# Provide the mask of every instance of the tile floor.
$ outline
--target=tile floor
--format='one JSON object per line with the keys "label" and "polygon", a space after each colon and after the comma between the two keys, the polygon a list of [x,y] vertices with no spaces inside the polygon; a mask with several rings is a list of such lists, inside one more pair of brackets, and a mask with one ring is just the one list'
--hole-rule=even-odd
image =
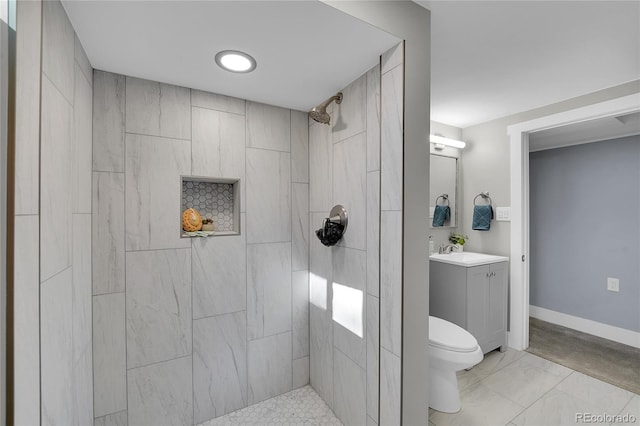
{"label": "tile floor", "polygon": [[341,422],[337,419],[331,410],[311,387],[307,385],[282,395],[272,398],[201,424],[198,426],[235,426],[239,425],[282,426],[342,426]]}
{"label": "tile floor", "polygon": [[[622,422],[608,421],[591,423],[610,425],[640,425],[640,396],[531,354],[513,350],[502,353],[495,351],[487,354],[482,362],[469,371],[460,371],[458,377],[463,410],[455,414],[446,414],[429,409],[430,426],[458,425],[463,426],[559,426],[580,424],[576,419],[576,413],[586,413],[596,416],[607,415],[614,416],[627,414],[635,418],[635,422]],[[340,422],[329,408],[309,385],[204,423],[199,426],[259,425],[264,426],[278,425],[341,426]]]}
{"label": "tile floor", "polygon": [[[612,416],[628,414],[635,417],[635,423],[625,423],[633,425],[640,425],[640,396],[531,354],[524,352],[509,350],[505,353],[495,352],[488,353],[482,362],[469,371],[460,371],[458,377],[462,406],[462,410],[455,414],[447,414],[430,410],[430,424],[435,426],[456,425],[472,426],[476,425],[489,426],[523,426],[527,425],[546,426],[576,425],[576,413],[588,413],[596,416],[605,414]],[[618,425],[612,419],[598,424]]]}

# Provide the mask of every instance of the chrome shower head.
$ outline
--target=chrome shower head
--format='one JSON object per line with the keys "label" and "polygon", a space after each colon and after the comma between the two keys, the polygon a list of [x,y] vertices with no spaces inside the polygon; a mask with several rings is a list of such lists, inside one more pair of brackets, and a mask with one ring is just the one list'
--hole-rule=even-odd
{"label": "chrome shower head", "polygon": [[326,110],[329,104],[334,101],[338,104],[342,103],[343,95],[342,91],[338,93],[312,109],[309,113],[310,117],[317,122],[324,124],[330,124],[330,116]]}

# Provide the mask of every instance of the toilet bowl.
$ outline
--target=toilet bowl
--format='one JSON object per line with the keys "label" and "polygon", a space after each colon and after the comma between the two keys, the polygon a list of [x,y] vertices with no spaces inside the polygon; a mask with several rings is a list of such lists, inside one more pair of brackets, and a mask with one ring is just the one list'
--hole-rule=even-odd
{"label": "toilet bowl", "polygon": [[467,369],[479,363],[483,358],[483,353],[476,339],[466,330],[452,323],[430,315],[429,320],[429,406],[435,410],[447,413],[454,413],[459,411],[461,407],[456,371]]}

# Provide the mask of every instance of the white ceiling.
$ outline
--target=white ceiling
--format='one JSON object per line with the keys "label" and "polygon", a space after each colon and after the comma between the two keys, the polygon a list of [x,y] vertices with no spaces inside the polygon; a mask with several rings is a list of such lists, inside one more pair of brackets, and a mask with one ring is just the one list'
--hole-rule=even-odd
{"label": "white ceiling", "polygon": [[640,79],[640,1],[416,1],[432,11],[432,80],[431,119],[462,128],[528,110],[630,81]]}
{"label": "white ceiling", "polygon": [[619,116],[614,116],[601,118],[531,133],[529,137],[529,147],[531,152],[586,143],[604,141],[627,136],[631,136],[640,134],[640,113],[636,112]]}
{"label": "white ceiling", "polygon": [[[89,1],[63,0],[64,6],[93,66],[98,69],[190,87],[300,110],[307,110],[349,83],[375,64],[378,55],[398,42],[396,38],[317,1]],[[416,1],[432,11],[432,66],[431,119],[462,128],[602,89],[640,78],[640,1]],[[216,52],[224,49],[242,50],[254,55],[259,65],[251,74],[232,74],[220,70],[212,60]]]}
{"label": "white ceiling", "polygon": [[[376,64],[380,54],[397,44],[401,40],[318,1],[195,1],[173,0],[149,1],[89,1],[63,0],[63,4],[93,67],[97,69],[218,93],[299,110],[308,110],[347,85]],[[219,68],[214,61],[216,52],[227,49],[245,51],[257,60],[257,70],[247,74],[230,73]]]}

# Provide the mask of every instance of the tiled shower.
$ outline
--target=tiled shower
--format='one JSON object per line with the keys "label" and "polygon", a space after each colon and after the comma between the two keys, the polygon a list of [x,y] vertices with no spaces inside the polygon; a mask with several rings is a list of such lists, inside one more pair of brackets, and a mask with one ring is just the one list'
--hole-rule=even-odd
{"label": "tiled shower", "polygon": [[[18,8],[19,20],[37,30],[29,47],[35,55],[18,59],[36,61],[42,47],[42,75],[21,74],[24,91],[41,82],[43,92],[30,91],[33,105],[18,106],[18,116],[42,115],[42,154],[29,157],[28,134],[17,134],[19,157],[32,159],[17,166],[16,179],[23,189],[16,222],[41,234],[25,232],[15,253],[29,253],[40,246],[41,259],[25,256],[19,271],[32,286],[22,287],[15,306],[37,306],[39,284],[41,312],[24,309],[16,316],[16,327],[22,327],[25,345],[15,347],[25,355],[16,364],[16,373],[31,378],[16,392],[17,407],[15,419],[42,424],[196,424],[270,398],[310,383],[344,424],[397,424],[400,416],[402,171],[403,46],[399,46],[382,55],[380,63],[344,88],[344,103],[333,106],[331,127],[308,120],[308,113],[92,69],[60,2],[25,2]],[[239,205],[240,234],[188,239],[180,235],[182,177],[239,179]],[[322,246],[314,233],[335,203],[346,206],[351,222],[343,240],[333,248]],[[40,263],[41,276],[27,276]],[[44,337],[38,350],[38,332]]]}

